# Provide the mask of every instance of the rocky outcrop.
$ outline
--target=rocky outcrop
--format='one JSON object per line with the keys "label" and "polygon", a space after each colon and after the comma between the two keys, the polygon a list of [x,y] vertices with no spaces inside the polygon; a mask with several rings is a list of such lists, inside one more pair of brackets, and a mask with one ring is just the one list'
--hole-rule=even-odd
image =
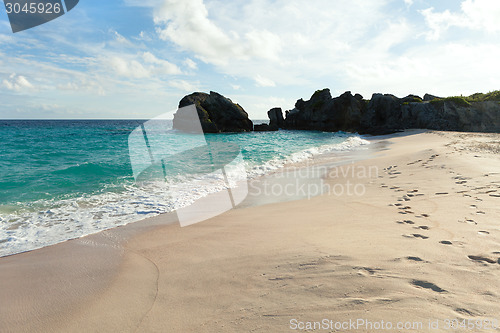
{"label": "rocky outcrop", "polygon": [[493,101],[475,102],[468,105],[457,101],[444,99],[445,100],[433,100],[429,102],[421,103],[411,103],[402,106],[403,116],[401,120],[401,128],[421,128],[437,130],[473,132],[500,132],[500,103]]}
{"label": "rocky outcrop", "polygon": [[258,124],[254,125],[254,131],[259,132],[273,131],[277,131],[279,129],[276,127],[272,127],[269,125],[264,123],[262,124]]}
{"label": "rocky outcrop", "polygon": [[194,104],[196,107],[203,131],[207,133],[232,132],[244,132],[253,130],[253,124],[249,118],[247,112],[238,104],[233,103],[230,99],[211,91],[210,94],[200,92],[196,92],[186,96],[179,102],[179,111],[174,115],[173,128],[181,130],[190,126],[184,126],[187,121],[191,122],[193,119],[187,119],[183,114],[181,108]]}
{"label": "rocky outcrop", "polygon": [[281,108],[272,108],[272,109],[268,111],[268,116],[270,120],[269,126],[272,130],[276,130],[284,127],[284,120],[283,113]]}
{"label": "rocky outcrop", "polygon": [[357,94],[354,97],[351,92],[347,92],[336,98],[332,98],[329,89],[323,89],[315,92],[309,101],[305,101],[301,99],[297,101],[293,110],[286,112],[285,128],[290,129],[316,130],[325,131],[357,131],[363,115],[366,109],[366,104],[361,95]]}
{"label": "rocky outcrop", "polygon": [[427,101],[426,102],[436,99],[441,98],[430,94],[428,94],[426,93],[423,98],[423,101]]}
{"label": "rocky outcrop", "polygon": [[323,89],[315,92],[308,101],[298,100],[292,110],[286,111],[285,128],[290,129],[357,132],[361,134],[386,134],[410,128],[419,128],[454,131],[489,132],[500,132],[500,105],[498,101],[468,102],[462,98],[447,98],[443,99],[427,94],[423,99],[415,95],[411,95],[401,98],[388,94],[374,94],[370,101],[363,100],[362,96],[358,94],[353,96],[350,91],[332,99],[329,89]]}
{"label": "rocky outcrop", "polygon": [[[337,97],[332,98],[329,88],[316,91],[307,102],[300,98],[292,110],[286,111],[285,119],[281,108],[274,108],[268,111],[269,124],[253,125],[244,109],[227,98],[215,92],[209,94],[197,92],[184,97],[179,104],[179,108],[195,104],[204,133],[256,131],[275,131],[281,129],[357,132],[361,134],[386,134],[412,128],[455,131],[486,132],[500,132],[500,102],[496,100],[485,100],[473,102],[473,96],[467,99],[460,97],[441,98],[428,94],[422,98],[413,94],[402,98],[387,94],[373,94],[371,100],[364,100],[360,94],[352,95],[349,91]],[[173,128],[178,129],[189,129],[192,121],[181,109],[174,116]]]}
{"label": "rocky outcrop", "polygon": [[271,108],[267,113],[270,120],[269,124],[260,124],[254,125],[254,131],[260,131],[258,132],[269,131],[276,131],[281,128],[284,128],[284,122],[283,113],[281,108]]}

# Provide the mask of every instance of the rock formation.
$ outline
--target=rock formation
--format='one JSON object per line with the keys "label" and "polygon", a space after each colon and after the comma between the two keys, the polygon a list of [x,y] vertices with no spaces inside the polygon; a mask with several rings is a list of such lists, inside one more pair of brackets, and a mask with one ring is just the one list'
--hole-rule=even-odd
{"label": "rock formation", "polygon": [[[179,102],[179,109],[186,106],[194,104],[196,107],[203,131],[206,133],[233,132],[253,131],[253,124],[244,109],[238,104],[233,103],[231,100],[211,90],[210,94],[196,92],[186,96]],[[183,130],[183,121],[192,121],[183,119],[182,108],[174,115],[173,128]]]}
{"label": "rock formation", "polygon": [[263,123],[264,124],[258,124],[254,125],[254,131],[259,132],[272,131],[276,131],[279,129],[277,128],[271,128],[271,126],[267,124]]}
{"label": "rock formation", "polygon": [[[300,98],[292,110],[287,111],[285,120],[281,108],[274,108],[268,111],[269,124],[253,125],[244,109],[227,98],[215,92],[209,94],[197,92],[184,97],[179,104],[181,108],[195,103],[204,133],[256,131],[275,131],[280,128],[297,130],[342,131],[376,135],[385,134],[412,128],[452,131],[488,132],[500,132],[500,93],[476,94],[467,98],[459,97],[440,98],[427,93],[423,98],[412,94],[402,98],[387,94],[373,94],[371,100],[364,100],[360,94],[352,95],[349,91],[335,98],[332,97],[329,89],[317,90],[307,102]],[[189,120],[179,111],[174,116],[174,128],[182,129]]]}
{"label": "rock formation", "polygon": [[267,113],[270,120],[270,121],[269,125],[272,130],[276,130],[284,127],[284,122],[283,113],[281,108],[274,108],[270,110]]}
{"label": "rock formation", "polygon": [[258,124],[254,126],[254,131],[276,131],[281,128],[284,128],[284,125],[285,121],[283,117],[283,113],[281,108],[273,108],[267,112],[268,116],[270,120],[269,124]]}
{"label": "rock formation", "polygon": [[315,92],[308,101],[298,100],[293,110],[287,111],[284,127],[290,129],[357,132],[361,134],[385,134],[411,128],[417,128],[454,131],[491,132],[500,132],[500,102],[493,101],[468,102],[462,98],[440,98],[426,94],[424,99],[414,95],[401,98],[388,94],[373,94],[370,101],[363,100],[362,96],[358,94],[353,96],[349,91],[338,97],[332,98],[329,89],[324,89]]}
{"label": "rock formation", "polygon": [[293,110],[287,112],[285,123],[285,128],[290,129],[316,130],[325,131],[357,131],[363,115],[366,109],[366,104],[361,95],[357,94],[354,97],[349,91],[336,98],[332,98],[329,89],[323,89],[315,92],[309,101],[305,101],[301,99],[297,101]]}

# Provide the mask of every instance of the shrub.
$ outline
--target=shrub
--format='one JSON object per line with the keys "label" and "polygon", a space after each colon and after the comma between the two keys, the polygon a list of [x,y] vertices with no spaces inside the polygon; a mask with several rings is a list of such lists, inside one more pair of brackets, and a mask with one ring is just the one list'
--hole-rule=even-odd
{"label": "shrub", "polygon": [[472,102],[492,101],[500,101],[500,90],[496,90],[498,91],[494,91],[486,93],[487,94],[481,93],[476,93],[471,95],[467,97],[466,98],[467,101]]}
{"label": "shrub", "polygon": [[445,101],[449,101],[454,103],[460,106],[466,107],[471,105],[464,97],[460,96],[451,96],[453,97],[449,97],[442,99]]}

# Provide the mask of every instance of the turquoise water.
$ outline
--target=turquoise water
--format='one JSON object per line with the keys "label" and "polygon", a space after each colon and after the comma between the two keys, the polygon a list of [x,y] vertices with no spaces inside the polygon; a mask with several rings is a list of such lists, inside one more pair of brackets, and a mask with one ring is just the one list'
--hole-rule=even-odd
{"label": "turquoise water", "polygon": [[[138,186],[135,181],[129,155],[128,139],[131,132],[142,124],[144,120],[2,120],[0,124],[0,250],[0,256],[26,251],[135,221],[172,210],[172,205],[168,198],[161,195],[165,190],[164,184],[150,184],[146,186]],[[348,149],[364,143],[355,136],[342,133],[332,133],[297,131],[214,134],[205,135],[208,142],[225,142],[237,144],[241,150],[248,176],[254,177],[266,174],[280,168],[286,163],[300,162],[326,151]],[[191,189],[181,198],[187,205],[197,198],[219,189],[214,187]]]}

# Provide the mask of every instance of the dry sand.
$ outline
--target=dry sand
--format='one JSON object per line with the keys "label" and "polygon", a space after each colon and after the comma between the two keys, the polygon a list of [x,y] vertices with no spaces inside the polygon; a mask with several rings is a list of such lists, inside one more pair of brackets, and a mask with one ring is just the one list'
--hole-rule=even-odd
{"label": "dry sand", "polygon": [[[447,329],[447,320],[458,319],[465,325],[487,324],[490,319],[500,320],[500,135],[432,132],[408,132],[402,135],[375,139],[391,142],[389,148],[380,152],[373,158],[331,170],[325,186],[330,186],[331,193],[309,199],[236,209],[202,223],[183,228],[173,225],[156,227],[133,237],[116,249],[112,242],[105,247],[124,253],[117,269],[112,268],[117,261],[113,254],[100,257],[97,268],[106,283],[95,284],[96,276],[89,278],[90,273],[79,272],[88,278],[59,281],[57,270],[51,278],[44,264],[43,253],[59,256],[61,252],[74,253],[73,260],[76,267],[81,257],[70,249],[81,246],[84,239],[0,260],[0,277],[3,291],[0,295],[0,331],[103,332],[291,332],[300,327],[327,319],[334,326],[350,321],[365,320],[365,326],[322,329],[316,331],[374,332],[379,325],[392,326],[391,332],[492,332],[478,327]],[[45,290],[58,290],[59,283],[78,290],[78,294],[38,297]],[[358,195],[346,195],[347,185],[358,185]],[[30,289],[19,298],[16,291],[30,280]],[[413,329],[397,329],[398,323],[410,325]],[[36,262],[40,264],[31,270],[26,267]],[[161,216],[152,221],[158,223],[167,217]],[[58,299],[66,300],[62,308]],[[342,186],[345,194],[338,195]]]}

